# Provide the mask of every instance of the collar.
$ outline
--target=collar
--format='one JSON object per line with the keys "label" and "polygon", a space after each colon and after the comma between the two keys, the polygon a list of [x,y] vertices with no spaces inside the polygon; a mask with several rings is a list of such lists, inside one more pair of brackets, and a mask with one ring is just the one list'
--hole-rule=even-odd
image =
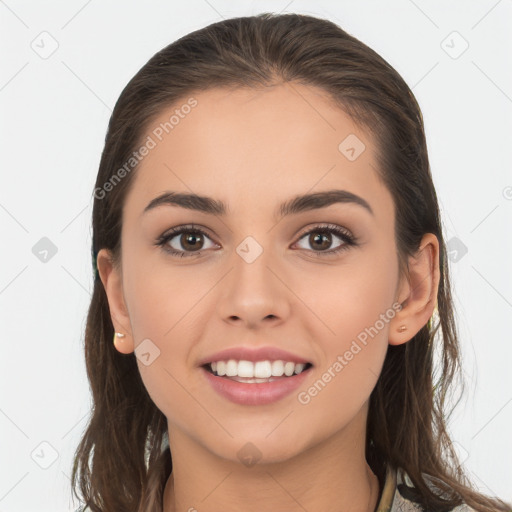
{"label": "collar", "polygon": [[395,495],[397,488],[397,473],[396,469],[389,464],[386,464],[386,471],[385,482],[382,491],[380,499],[375,512],[392,512],[393,508],[393,503]]}

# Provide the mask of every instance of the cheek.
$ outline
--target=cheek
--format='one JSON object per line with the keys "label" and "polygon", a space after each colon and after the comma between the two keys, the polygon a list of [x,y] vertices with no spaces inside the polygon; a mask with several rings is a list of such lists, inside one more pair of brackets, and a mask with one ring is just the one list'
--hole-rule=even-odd
{"label": "cheek", "polygon": [[194,310],[198,308],[198,303],[205,290],[206,285],[200,286],[201,280],[205,278],[205,273],[196,272],[191,265],[173,269],[165,257],[149,258],[142,255],[139,257],[133,256],[128,260],[126,265],[127,269],[125,283],[126,298],[133,330],[137,340],[149,337],[167,345],[176,335],[176,331],[182,330],[194,316]]}
{"label": "cheek", "polygon": [[154,265],[144,265],[141,261],[136,271],[127,271],[130,279],[125,281],[125,292],[137,355],[137,363],[142,380],[153,402],[169,419],[173,418],[180,424],[187,415],[187,404],[190,409],[190,393],[195,394],[194,381],[189,373],[197,370],[190,359],[191,348],[196,340],[201,339],[201,331],[204,325],[204,318],[200,319],[201,309],[200,299],[207,290],[197,287],[200,281],[197,272],[193,278],[191,267],[180,271],[170,272],[168,267],[159,269]]}
{"label": "cheek", "polygon": [[315,414],[323,415],[322,411],[330,410],[334,412],[326,420],[335,425],[354,415],[369,397],[378,379],[387,350],[389,325],[396,312],[392,307],[397,276],[393,259],[372,255],[364,255],[353,265],[319,269],[314,274],[310,274],[297,293],[317,315],[308,314],[304,316],[304,331],[311,332],[317,345],[320,364],[316,371],[315,379],[311,386],[301,389],[304,393],[298,402],[316,410]]}
{"label": "cheek", "polygon": [[[389,320],[394,317],[395,311],[392,307],[397,280],[397,264],[392,257],[382,256],[376,251],[368,251],[355,253],[338,265],[326,266],[318,266],[310,265],[308,271],[297,272],[297,278],[291,286],[310,312],[304,317],[309,324],[309,328],[318,333],[336,351],[341,350],[354,339],[360,336],[364,340],[364,334],[369,328],[374,333],[374,337],[386,337],[389,326]],[[372,327],[376,327],[379,332],[376,335]]]}

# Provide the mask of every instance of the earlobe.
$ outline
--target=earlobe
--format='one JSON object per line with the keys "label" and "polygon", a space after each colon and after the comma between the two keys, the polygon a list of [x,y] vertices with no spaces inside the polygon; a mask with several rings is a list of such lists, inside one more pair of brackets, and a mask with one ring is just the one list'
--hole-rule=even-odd
{"label": "earlobe", "polygon": [[439,266],[439,243],[437,237],[431,233],[427,233],[422,238],[419,249],[415,255],[409,259],[408,266],[407,287],[400,288],[400,294],[407,293],[406,299],[402,302],[402,308],[396,315],[390,324],[388,339],[390,345],[399,345],[407,342],[424,327],[432,316],[436,306],[440,275]]}
{"label": "earlobe", "polygon": [[397,318],[400,314],[400,312],[390,324],[390,330],[388,334],[388,343],[391,345],[398,345],[403,344],[409,341],[416,333],[411,331],[411,325],[407,323],[407,319],[404,319],[402,314],[402,321],[397,320]]}
{"label": "earlobe", "polygon": [[113,343],[116,349],[121,353],[128,354],[134,352],[134,346],[130,321],[123,293],[122,278],[121,272],[113,263],[111,253],[106,249],[102,249],[98,252],[97,261],[98,272],[106,293],[109,305],[110,313],[115,333]]}
{"label": "earlobe", "polygon": [[120,352],[124,354],[129,354],[134,351],[133,347],[133,343],[129,343],[127,342],[133,338],[129,338],[123,333],[116,331],[113,338],[113,343],[115,348]]}

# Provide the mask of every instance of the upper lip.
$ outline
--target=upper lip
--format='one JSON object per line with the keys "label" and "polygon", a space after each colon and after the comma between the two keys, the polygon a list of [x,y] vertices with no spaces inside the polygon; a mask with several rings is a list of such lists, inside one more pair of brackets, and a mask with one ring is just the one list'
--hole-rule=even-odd
{"label": "upper lip", "polygon": [[226,361],[232,359],[239,361],[240,360],[253,361],[251,362],[270,360],[270,361],[279,360],[305,364],[311,362],[290,352],[272,346],[257,348],[250,348],[241,346],[223,350],[207,356],[198,361],[200,366],[213,362],[222,361]]}

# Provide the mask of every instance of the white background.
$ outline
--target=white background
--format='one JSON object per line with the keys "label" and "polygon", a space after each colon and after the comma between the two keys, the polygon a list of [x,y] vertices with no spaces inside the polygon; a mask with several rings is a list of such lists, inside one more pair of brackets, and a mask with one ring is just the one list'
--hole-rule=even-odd
{"label": "white background", "polygon": [[[0,215],[2,241],[0,285],[1,343],[0,376],[0,512],[73,510],[69,486],[72,456],[89,414],[90,400],[82,352],[85,317],[92,287],[90,220],[94,182],[111,109],[125,84],[154,53],[186,33],[225,18],[267,12],[294,12],[327,17],[380,53],[403,76],[417,97],[424,114],[433,176],[441,204],[446,240],[466,246],[468,252],[450,262],[468,391],[449,424],[457,447],[474,482],[481,491],[512,501],[512,389],[510,320],[512,316],[512,175],[511,171],[512,69],[510,65],[512,4],[510,0],[455,1],[448,3],[419,0],[369,1],[245,1],[193,0],[181,3],[83,0],[45,2],[0,0],[2,62],[0,84],[2,158],[1,162]],[[45,264],[31,250],[42,237],[48,237],[58,250]],[[59,46],[53,54],[43,59],[38,52],[49,51],[53,44]]]}

